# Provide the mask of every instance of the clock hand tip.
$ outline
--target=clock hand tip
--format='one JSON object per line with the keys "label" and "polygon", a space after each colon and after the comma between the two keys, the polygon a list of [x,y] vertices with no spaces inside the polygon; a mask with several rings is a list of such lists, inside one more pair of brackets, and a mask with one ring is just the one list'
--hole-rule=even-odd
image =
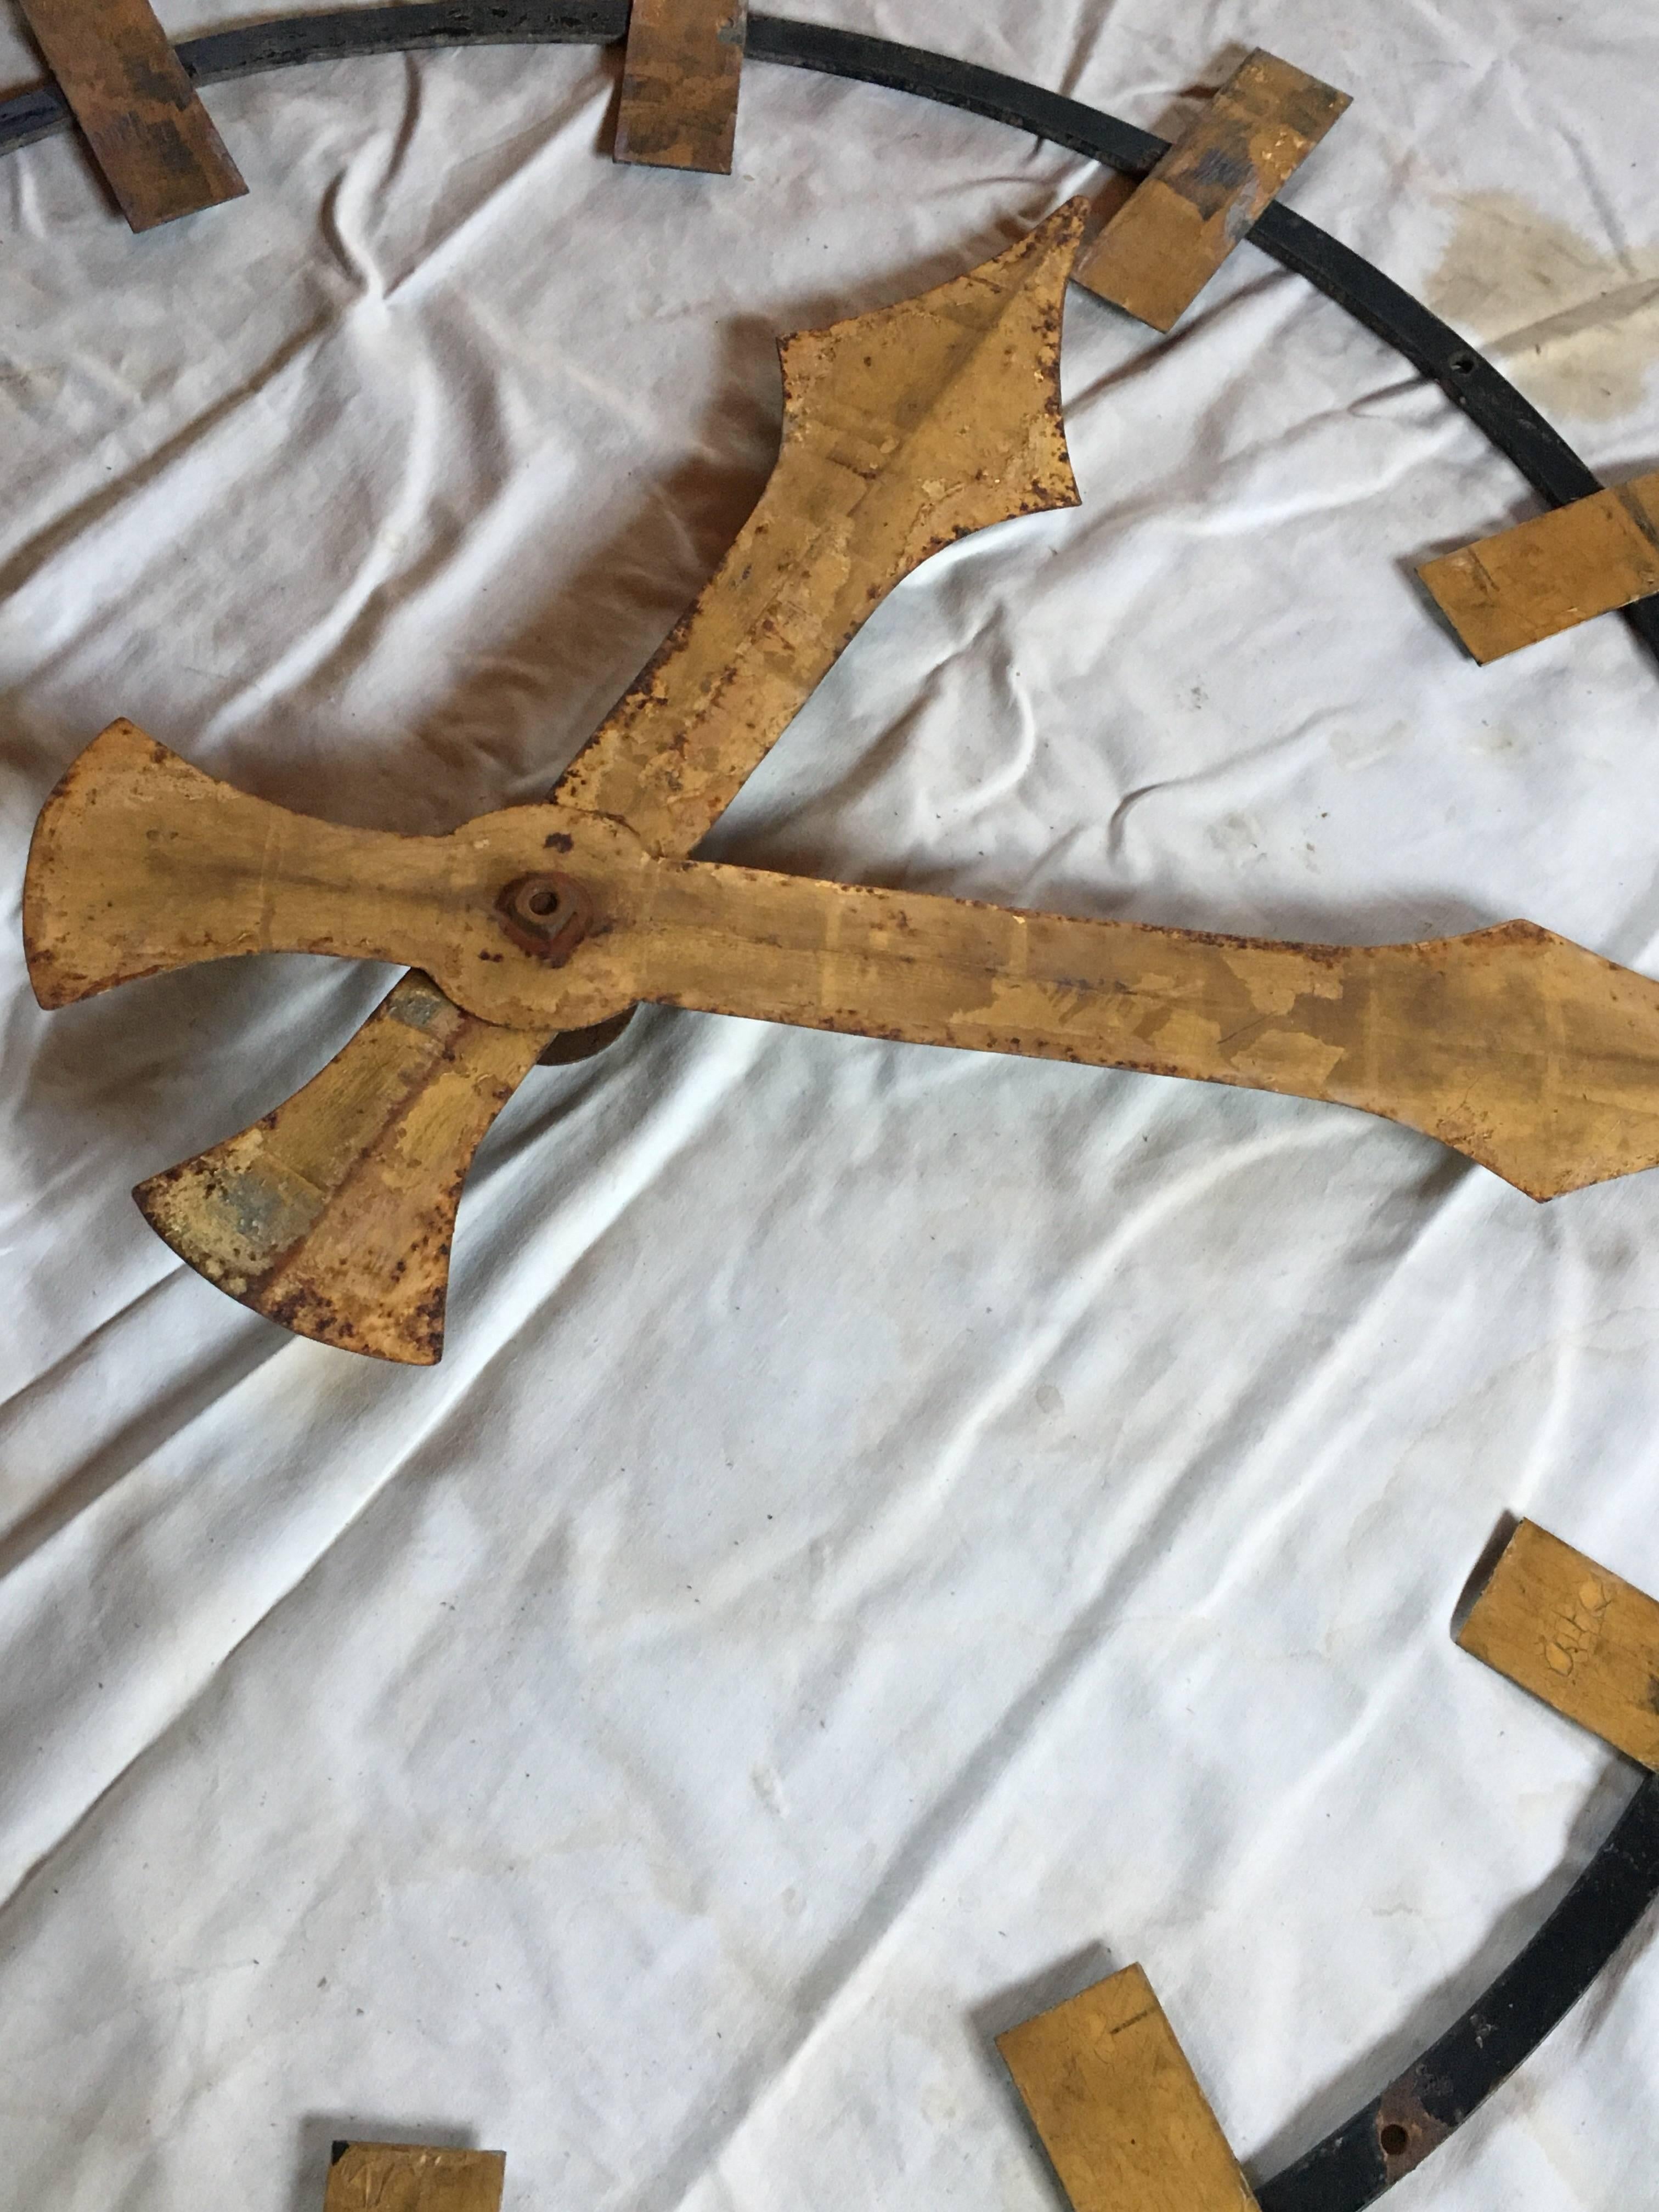
{"label": "clock hand tip", "polygon": [[116,719],[80,751],[58,779],[40,811],[30,841],[21,905],[26,964],[37,1003],[50,1012],[76,1003],[125,980],[123,967],[100,923],[109,909],[108,883],[112,857],[119,863],[119,817],[135,789],[145,792],[175,769],[191,774],[184,763],[124,717]]}
{"label": "clock hand tip", "polygon": [[336,1347],[404,1364],[431,1365],[442,1354],[451,1240],[462,1186],[482,1137],[549,1039],[473,1018],[451,1002],[428,977],[416,969],[403,976],[349,1043],[295,1094],[246,1130],[139,1185],[133,1196],[151,1226],[179,1256],[221,1290],[291,1331]]}
{"label": "clock hand tip", "polygon": [[442,1356],[451,1206],[435,1249],[430,1234],[416,1241],[401,1276],[389,1274],[365,1303],[357,1271],[339,1268],[337,1255],[307,1249],[306,1225],[301,1218],[292,1249],[272,1250],[272,1223],[288,1210],[304,1215],[279,1164],[260,1158],[261,1124],[138,1184],[131,1196],[149,1226],[176,1255],[218,1290],[295,1334],[337,1348],[403,1364],[431,1365]]}

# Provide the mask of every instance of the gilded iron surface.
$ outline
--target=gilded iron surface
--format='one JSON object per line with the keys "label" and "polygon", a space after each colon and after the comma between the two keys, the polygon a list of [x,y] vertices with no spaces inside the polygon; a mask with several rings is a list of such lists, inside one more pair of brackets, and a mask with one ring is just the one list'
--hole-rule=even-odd
{"label": "gilded iron surface", "polygon": [[618,161],[726,174],[731,171],[746,27],[746,0],[632,0],[613,153]]}
{"label": "gilded iron surface", "polygon": [[[97,738],[62,781],[38,823],[25,889],[25,939],[37,997],[51,1007],[191,962],[276,950],[409,963],[457,1006],[530,1053],[549,1031],[610,1022],[638,1000],[902,1041],[1035,1056],[1232,1085],[1359,1107],[1433,1135],[1540,1200],[1659,1164],[1659,985],[1525,921],[1428,943],[1352,947],[1302,945],[1029,912],[665,857],[622,821],[566,798],[482,817],[444,837],[410,837],[340,827],[295,814],[204,775],[125,722]],[[533,950],[501,899],[527,878],[555,886],[580,923],[552,950]],[[337,1176],[337,1146],[311,1179],[326,1188]],[[453,1088],[459,1071],[440,1059],[432,1079]]]}
{"label": "gilded iron surface", "polygon": [[1097,295],[1164,332],[1172,326],[1350,104],[1350,97],[1265,51],[1256,48],[1239,66],[1188,130],[1168,151],[1079,260],[1077,280]]}
{"label": "gilded iron surface", "polygon": [[1133,1965],[1000,2035],[996,2042],[1074,2212],[1255,2212],[1255,2201],[1142,1967]]}
{"label": "gilded iron surface", "polygon": [[1459,1645],[1551,1706],[1650,1769],[1659,1769],[1659,1602],[1529,1520],[1520,1522],[1457,1635]]}
{"label": "gilded iron surface", "polygon": [[[860,628],[895,584],[936,550],[991,523],[1076,502],[1058,394],[1062,298],[1086,210],[1073,201],[992,261],[916,298],[781,342],[784,407],[781,456],[760,501],[710,583],[566,774],[560,798],[625,821],[659,854],[689,853],[711,826]],[[455,1204],[477,1145],[514,1086],[547,1049],[555,1019],[507,1042],[487,1024],[457,1012],[443,1019],[441,1055],[398,1044],[402,1029],[428,1030],[431,982],[416,975],[396,985],[376,1019],[296,1096],[248,1130],[139,1188],[139,1205],[179,1256],[260,1312],[337,1346],[424,1364],[440,1354]],[[296,1211],[291,1162],[306,1159],[306,1205]],[[471,1082],[474,1106],[456,1104]]]}
{"label": "gilded iron surface", "polygon": [[1601,492],[1424,563],[1417,572],[1474,658],[1485,664],[1659,591],[1659,471]]}
{"label": "gilded iron surface", "polygon": [[501,2152],[454,2148],[359,2142],[337,2144],[322,2212],[499,2212],[504,2181],[505,2156]]}

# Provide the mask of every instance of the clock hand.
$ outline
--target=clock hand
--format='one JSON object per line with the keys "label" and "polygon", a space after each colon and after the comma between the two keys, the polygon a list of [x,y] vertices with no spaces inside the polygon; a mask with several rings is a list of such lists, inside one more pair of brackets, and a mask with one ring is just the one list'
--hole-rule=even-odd
{"label": "clock hand", "polygon": [[417,962],[484,1024],[539,1030],[605,1019],[639,1000],[815,1028],[1187,1077],[1353,1105],[1430,1133],[1540,1200],[1659,1164],[1659,984],[1522,921],[1454,939],[1367,948],[1306,945],[1008,910],[949,898],[837,884],[660,855],[616,820],[561,802],[483,816],[446,837],[410,838],[321,823],[234,792],[118,723],[72,766],[38,823],[24,896],[26,939],[37,996],[53,1006],[174,964],[268,949]]}
{"label": "clock hand", "polygon": [[[988,523],[1076,501],[1060,414],[1059,348],[1062,295],[1086,210],[1074,200],[994,260],[917,298],[781,342],[786,407],[781,457],[757,509],[693,608],[565,775],[561,791],[627,820],[657,850],[687,854],[708,831],[868,615],[900,580],[934,550]],[[251,1128],[139,1186],[135,1195],[150,1223],[182,1258],[250,1306],[301,1333],[343,1347],[423,1364],[439,1357],[454,1209],[473,1153],[497,1111],[550,1043],[545,1028],[508,1033],[466,1016],[417,972],[403,979],[356,1036],[308,1085]],[[555,1042],[551,1057],[578,1057],[611,1041],[626,1013],[599,1030]]]}

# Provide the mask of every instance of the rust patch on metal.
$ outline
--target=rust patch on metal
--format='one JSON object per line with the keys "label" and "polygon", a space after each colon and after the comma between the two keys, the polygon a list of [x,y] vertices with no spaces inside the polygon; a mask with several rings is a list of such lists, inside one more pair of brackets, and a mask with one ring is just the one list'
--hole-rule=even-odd
{"label": "rust patch on metal", "polygon": [[1453,2124],[1436,2116],[1423,2101],[1425,2088],[1432,2094],[1432,2085],[1425,2082],[1419,2069],[1415,2069],[1392,2085],[1379,2101],[1376,2124],[1377,2146],[1390,2186],[1423,2162],[1454,2130]]}
{"label": "rust patch on metal", "polygon": [[[505,885],[496,899],[496,909],[504,932],[514,944],[550,967],[562,966],[589,932],[593,923],[592,904],[580,884],[567,876],[548,872],[520,877]],[[497,959],[502,956],[481,951],[478,957]],[[568,850],[572,841],[564,836],[556,842]],[[556,841],[550,836],[544,843],[552,846]]]}

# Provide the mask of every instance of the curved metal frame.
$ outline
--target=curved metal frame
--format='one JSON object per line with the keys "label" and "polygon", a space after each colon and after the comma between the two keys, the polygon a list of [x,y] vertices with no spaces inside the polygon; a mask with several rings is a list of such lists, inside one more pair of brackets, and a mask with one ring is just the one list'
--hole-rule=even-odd
{"label": "curved metal frame", "polygon": [[[1535,2048],[1573,2006],[1659,1893],[1659,1773],[1644,1782],[1589,1864],[1531,1941],[1460,2020],[1379,2095],[1255,2192],[1262,2212],[1358,2212],[1425,2160]],[[1308,280],[1438,385],[1546,500],[1561,506],[1602,489],[1598,477],[1492,363],[1372,264],[1276,201],[1248,234],[1252,243]],[[330,14],[306,14],[185,41],[176,49],[190,76],[200,85],[311,62],[420,49],[481,45],[618,43],[626,33],[629,0],[558,5],[545,0],[398,0],[397,4]],[[987,69],[873,37],[756,14],[749,18],[747,58],[848,78],[957,106],[1056,143],[1133,176],[1147,173],[1168,143],[1107,113]],[[71,125],[70,110],[55,84],[43,84],[0,103],[0,155]],[[1659,656],[1659,594],[1623,610],[1636,634]]]}
{"label": "curved metal frame", "polygon": [[[1562,506],[1604,488],[1597,476],[1551,425],[1480,353],[1362,256],[1275,200],[1248,234],[1252,243],[1308,280],[1437,383],[1547,501]],[[628,0],[398,0],[396,4],[326,14],[303,14],[181,42],[176,52],[198,86],[306,63],[422,49],[498,44],[613,44],[626,36]],[[860,81],[957,106],[1048,140],[1131,175],[1145,175],[1167,149],[1167,142],[1107,113],[988,69],[874,37],[757,14],[749,17],[748,58]],[[46,82],[0,102],[0,155],[71,126],[72,117],[58,87]],[[1625,618],[1659,657],[1659,594],[1624,609]]]}
{"label": "curved metal frame", "polygon": [[1527,2058],[1581,1997],[1659,1893],[1659,1773],[1644,1779],[1589,1863],[1528,1944],[1455,2023],[1372,2100],[1255,2191],[1261,2212],[1358,2212],[1422,2162]]}

